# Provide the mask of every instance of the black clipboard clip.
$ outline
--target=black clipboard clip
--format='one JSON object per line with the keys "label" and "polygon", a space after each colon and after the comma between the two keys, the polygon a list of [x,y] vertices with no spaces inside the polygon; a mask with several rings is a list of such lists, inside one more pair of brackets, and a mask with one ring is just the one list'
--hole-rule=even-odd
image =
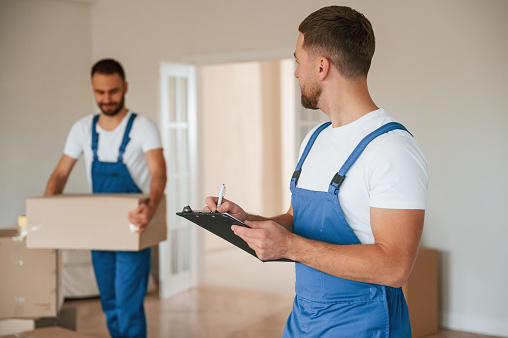
{"label": "black clipboard clip", "polygon": [[193,211],[190,206],[185,206],[182,210],[181,214],[182,213],[192,213]]}

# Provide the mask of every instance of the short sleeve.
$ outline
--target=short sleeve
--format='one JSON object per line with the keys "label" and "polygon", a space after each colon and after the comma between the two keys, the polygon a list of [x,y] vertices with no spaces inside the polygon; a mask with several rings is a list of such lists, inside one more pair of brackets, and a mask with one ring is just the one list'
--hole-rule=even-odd
{"label": "short sleeve", "polygon": [[420,147],[417,143],[410,135],[400,134],[395,134],[383,139],[380,143],[372,158],[372,161],[369,167],[369,180],[370,190],[369,203],[371,207],[397,209],[425,209],[425,202],[428,185],[428,165],[425,157]]}
{"label": "short sleeve", "polygon": [[86,131],[84,129],[82,121],[80,120],[75,123],[72,127],[67,137],[64,149],[64,154],[71,157],[75,159],[79,158],[83,152],[85,142],[85,135]]}
{"label": "short sleeve", "polygon": [[141,148],[144,154],[145,153],[150,150],[162,148],[162,144],[160,134],[158,129],[156,125],[149,119],[145,117],[142,117],[140,125],[139,124],[140,130],[139,128],[140,135],[144,135],[141,139]]}

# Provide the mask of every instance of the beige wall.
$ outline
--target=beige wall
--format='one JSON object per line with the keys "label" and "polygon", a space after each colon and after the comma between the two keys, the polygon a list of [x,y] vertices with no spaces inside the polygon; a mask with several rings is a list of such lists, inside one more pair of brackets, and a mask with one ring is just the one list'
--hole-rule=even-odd
{"label": "beige wall", "polygon": [[[199,73],[200,91],[200,112],[203,177],[203,191],[206,196],[210,195],[218,196],[221,184],[226,184],[226,198],[236,202],[251,212],[264,215],[276,215],[282,212],[281,185],[280,98],[280,68],[278,62],[247,62],[242,63],[211,65],[202,66]],[[230,247],[228,243],[213,235],[205,232],[205,249],[209,251]]]}
{"label": "beige wall", "polygon": [[262,138],[262,152],[263,158],[261,172],[262,181],[260,187],[260,193],[262,197],[263,207],[259,214],[266,216],[273,216],[278,215],[288,210],[289,206],[289,202],[282,200],[282,189],[289,189],[289,183],[292,173],[282,173],[281,169],[282,165],[282,151],[281,128],[292,127],[290,126],[281,126],[281,74],[280,62],[262,62],[260,65],[260,76],[262,124],[261,132]]}
{"label": "beige wall", "polygon": [[[501,0],[434,0],[422,1],[386,0],[343,1],[359,10],[372,20],[377,39],[377,49],[369,79],[370,88],[376,102],[406,125],[413,133],[426,153],[430,168],[428,207],[423,244],[441,250],[442,295],[441,302],[443,325],[453,328],[508,336],[508,308],[504,305],[508,272],[506,267],[508,228],[503,211],[508,202],[508,181],[505,176],[508,169],[507,143],[508,69],[508,2]],[[209,63],[215,61],[231,61],[291,57],[296,40],[298,24],[309,12],[333,1],[273,0],[178,1],[98,0],[90,4],[50,0],[1,0],[0,5],[0,123],[2,191],[1,197],[2,228],[11,225],[23,210],[23,198],[40,192],[61,151],[67,130],[75,119],[92,109],[88,84],[88,66],[97,58],[107,56],[119,58],[126,67],[131,87],[126,103],[131,107],[158,121],[157,72],[161,61]]]}

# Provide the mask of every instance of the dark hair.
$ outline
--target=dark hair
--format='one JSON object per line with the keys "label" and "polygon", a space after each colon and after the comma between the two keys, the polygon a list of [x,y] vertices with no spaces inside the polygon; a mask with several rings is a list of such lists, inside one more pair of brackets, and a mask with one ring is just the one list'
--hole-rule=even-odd
{"label": "dark hair", "polygon": [[326,56],[342,75],[348,78],[356,78],[362,76],[366,77],[370,67],[375,48],[375,38],[371,23],[364,15],[351,8],[342,6],[329,6],[320,9],[314,12],[304,19],[299,26],[299,30],[304,36],[303,48],[312,56]]}
{"label": "dark hair", "polygon": [[101,60],[100,60],[94,64],[91,70],[91,74],[92,78],[95,73],[108,74],[119,74],[119,75],[124,82],[125,80],[125,74],[123,69],[121,65],[118,61],[111,59],[103,59]]}

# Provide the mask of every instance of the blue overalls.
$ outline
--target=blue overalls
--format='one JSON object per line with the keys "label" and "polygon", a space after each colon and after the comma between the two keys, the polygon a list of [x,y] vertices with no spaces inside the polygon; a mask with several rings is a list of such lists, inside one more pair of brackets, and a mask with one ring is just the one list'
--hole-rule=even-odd
{"label": "blue overalls", "polygon": [[[296,274],[295,297],[292,311],[287,321],[283,337],[395,337],[411,337],[410,321],[407,306],[401,288],[397,288],[348,280],[332,276],[300,263],[295,263]],[[346,173],[370,142],[378,136],[394,129],[407,130],[400,124],[393,122],[384,125],[365,137],[353,151],[339,171],[333,178],[329,186],[328,192],[314,191],[298,188],[297,184],[303,164],[315,141],[321,131],[330,125],[330,121],[318,127],[311,137],[298,163],[291,182],[294,233],[302,237],[341,245],[361,244],[344,217],[338,199],[339,189]]]}
{"label": "blue overalls", "polygon": [[[112,338],[146,337],[146,321],[143,303],[147,288],[150,269],[151,248],[140,251],[92,251],[92,261],[101,298],[102,308],[107,318],[107,325]],[[91,169],[93,193],[142,193],[134,182],[126,166],[123,162],[123,157],[126,147],[130,140],[129,135],[136,114],[132,114],[129,119],[120,148],[117,162],[100,162],[97,154],[99,134],[95,131],[99,115],[94,116],[92,127],[92,142],[93,160]]]}

